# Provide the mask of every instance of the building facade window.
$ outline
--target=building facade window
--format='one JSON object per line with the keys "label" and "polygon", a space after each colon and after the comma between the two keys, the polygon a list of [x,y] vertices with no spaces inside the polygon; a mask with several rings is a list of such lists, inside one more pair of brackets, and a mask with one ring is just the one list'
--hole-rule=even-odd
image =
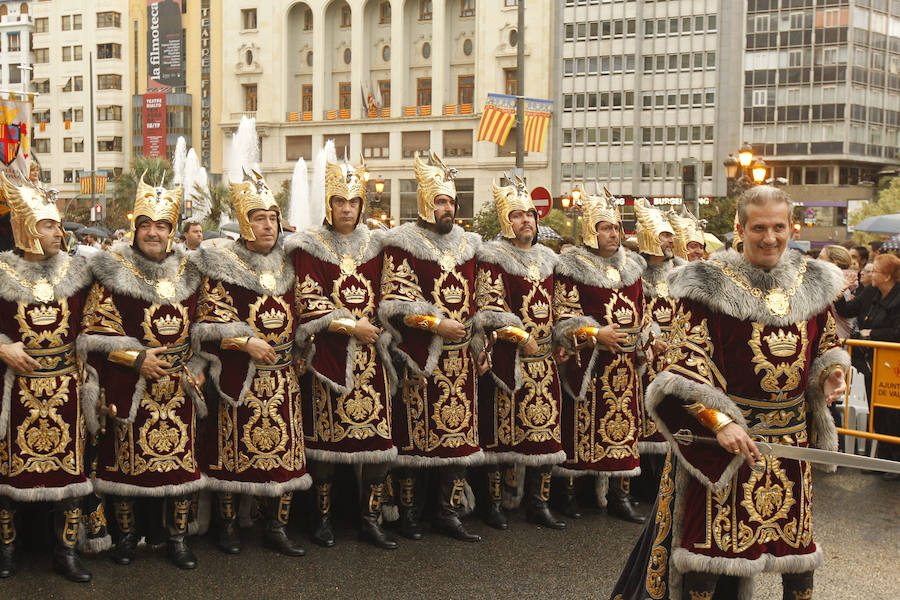
{"label": "building facade window", "polygon": [[389,108],[391,104],[391,80],[380,80],[377,82],[379,93],[381,100],[382,106]]}
{"label": "building facade window", "polygon": [[97,12],[97,28],[121,28],[121,14],[113,11]]}
{"label": "building facade window", "polygon": [[475,16],[475,4],[476,4],[475,0],[461,0],[460,7],[460,17],[471,17]]}
{"label": "building facade window", "polygon": [[352,84],[349,82],[341,82],[338,84],[339,88],[338,92],[339,100],[339,109],[346,110],[351,109],[352,101]]}
{"label": "building facade window", "polygon": [[121,58],[121,44],[112,43],[97,44],[97,59],[117,59]]}
{"label": "building facade window", "polygon": [[391,6],[390,2],[384,1],[379,6],[379,24],[387,24],[391,23]]}
{"label": "building facade window", "polygon": [[114,137],[98,139],[97,148],[98,152],[122,152],[122,137],[116,136]]}
{"label": "building facade window", "polygon": [[311,31],[313,28],[313,13],[311,9],[307,8],[304,13],[304,31]]}
{"label": "building facade window", "polygon": [[21,49],[21,37],[19,32],[12,32],[7,34],[7,50],[11,52],[20,51]]}
{"label": "building facade window", "polygon": [[34,19],[34,33],[45,33],[49,31],[49,18],[44,17]]}
{"label": "building facade window", "polygon": [[307,84],[301,86],[301,110],[304,112],[311,112],[313,105],[313,86]]}
{"label": "building facade window", "polygon": [[474,100],[474,86],[475,80],[474,75],[461,75],[458,79],[458,104],[473,104]]}
{"label": "building facade window", "polygon": [[49,63],[49,48],[37,48],[33,50],[34,56],[34,60],[36,64],[44,64]]}
{"label": "building facade window", "polygon": [[517,95],[517,68],[505,68],[504,71],[505,93],[509,95]]}
{"label": "building facade window", "polygon": [[113,106],[105,106],[97,108],[97,121],[122,121],[122,106],[111,105]]}
{"label": "building facade window", "polygon": [[255,112],[257,109],[257,84],[244,84],[243,86],[244,100],[244,110],[247,112]]}
{"label": "building facade window", "polygon": [[97,84],[97,90],[113,89],[122,90],[122,76],[118,74],[104,74],[98,75]]}
{"label": "building facade window", "polygon": [[257,29],[257,8],[251,8],[249,9],[242,9],[241,12],[242,30],[253,30]]}
{"label": "building facade window", "polygon": [[[63,88],[63,92],[75,92],[83,90],[83,76],[74,76],[69,78]],[[121,81],[121,76],[116,76],[119,77]]]}
{"label": "building facade window", "polygon": [[426,20],[431,20],[433,15],[433,4],[432,0],[419,0],[419,20],[423,21]]}
{"label": "building facade window", "polygon": [[341,8],[341,28],[349,28],[352,24],[352,20],[351,9],[349,5],[345,3]]}
{"label": "building facade window", "polygon": [[431,93],[432,89],[431,82],[431,77],[427,78],[417,78],[416,96],[417,106],[431,106]]}

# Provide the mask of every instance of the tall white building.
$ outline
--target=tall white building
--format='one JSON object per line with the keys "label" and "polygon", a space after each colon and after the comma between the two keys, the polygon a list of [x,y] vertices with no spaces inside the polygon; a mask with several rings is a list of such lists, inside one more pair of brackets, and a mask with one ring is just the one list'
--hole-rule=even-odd
{"label": "tall white building", "polygon": [[[111,178],[129,166],[130,148],[129,34],[127,27],[127,2],[123,0],[97,2],[88,0],[46,1],[32,2],[34,21],[33,53],[34,57],[33,90],[39,93],[35,101],[33,120],[33,149],[44,170],[44,179],[58,189],[62,199],[71,199],[80,193],[79,172],[89,171],[91,166],[90,87],[94,87],[95,149],[95,166],[98,171],[105,170]],[[89,58],[93,56],[93,81],[91,81]]]}
{"label": "tall white building", "polygon": [[[289,177],[299,156],[309,161],[328,138],[334,140],[339,154],[357,163],[362,154],[373,176],[370,189],[379,178],[385,184],[379,208],[400,221],[416,217],[415,182],[411,163],[415,152],[435,151],[460,172],[456,183],[462,199],[459,218],[470,219],[484,200],[491,198],[490,183],[513,166],[514,132],[503,147],[475,140],[484,101],[489,92],[516,93],[517,0],[310,0],[303,2],[276,0],[251,4],[223,3],[223,92],[221,122],[225,134],[224,153],[229,153],[230,137],[243,114],[255,116],[261,141],[262,167],[273,185]],[[525,37],[526,97],[550,98],[553,67],[550,50],[555,0],[528,0]],[[528,154],[524,163],[529,186],[550,185],[550,136],[544,152]],[[380,107],[370,111],[364,105],[363,89],[380,99]],[[372,190],[369,201],[377,203],[379,195]]]}
{"label": "tall white building", "polygon": [[30,68],[32,63],[31,44],[31,38],[33,27],[33,19],[31,12],[30,2],[0,0],[0,89],[10,91],[30,91],[27,86],[31,79]]}

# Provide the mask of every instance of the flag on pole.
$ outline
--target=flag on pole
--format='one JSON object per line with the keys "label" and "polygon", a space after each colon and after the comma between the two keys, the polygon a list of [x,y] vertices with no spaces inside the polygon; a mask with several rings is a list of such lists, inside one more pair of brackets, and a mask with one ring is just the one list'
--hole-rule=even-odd
{"label": "flag on pole", "polygon": [[510,95],[489,93],[480,122],[476,141],[489,141],[499,145],[505,144],[508,135],[515,122],[516,102],[515,96]]}
{"label": "flag on pole", "polygon": [[527,98],[525,101],[525,133],[524,150],[527,152],[542,152],[543,150],[550,118],[553,106],[553,101]]}

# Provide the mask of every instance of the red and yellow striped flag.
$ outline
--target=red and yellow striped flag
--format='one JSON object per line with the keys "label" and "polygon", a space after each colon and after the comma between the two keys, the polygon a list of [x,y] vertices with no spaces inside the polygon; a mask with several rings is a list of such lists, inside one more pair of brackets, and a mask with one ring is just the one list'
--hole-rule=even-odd
{"label": "red and yellow striped flag", "polygon": [[525,99],[525,133],[524,150],[527,152],[542,152],[544,147],[545,140],[551,114],[552,114],[553,102],[548,100]]}
{"label": "red and yellow striped flag", "polygon": [[489,93],[480,122],[476,141],[489,141],[499,145],[505,144],[508,135],[515,121],[516,100],[515,96]]}

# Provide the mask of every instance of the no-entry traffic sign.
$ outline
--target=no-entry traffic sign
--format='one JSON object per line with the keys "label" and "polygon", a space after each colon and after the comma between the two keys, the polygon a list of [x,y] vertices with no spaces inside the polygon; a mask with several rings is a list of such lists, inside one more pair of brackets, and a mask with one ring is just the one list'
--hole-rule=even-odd
{"label": "no-entry traffic sign", "polygon": [[550,192],[544,187],[535,187],[531,193],[531,197],[540,218],[546,217],[549,213],[551,209],[552,198]]}

